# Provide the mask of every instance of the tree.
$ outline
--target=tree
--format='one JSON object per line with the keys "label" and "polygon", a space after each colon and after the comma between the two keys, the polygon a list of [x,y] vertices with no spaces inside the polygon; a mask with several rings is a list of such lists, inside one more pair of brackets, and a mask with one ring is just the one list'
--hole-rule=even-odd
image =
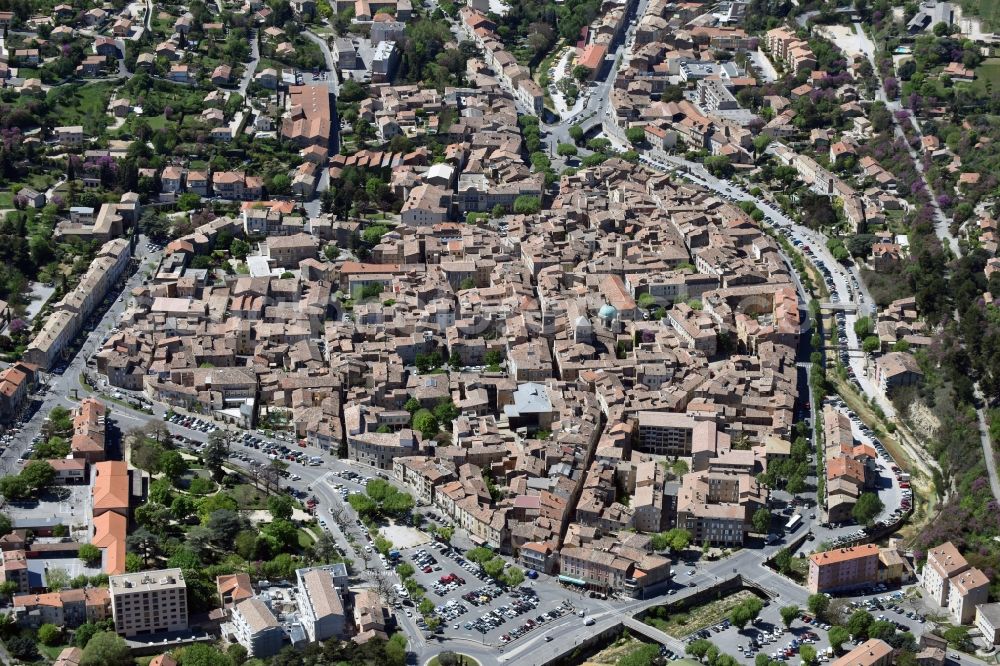
{"label": "tree", "polygon": [[865,316],[857,319],[854,323],[853,327],[857,336],[862,339],[871,335],[874,331],[874,326],[870,317]]}
{"label": "tree", "polygon": [[385,645],[385,656],[389,666],[402,666],[406,661],[406,635],[402,632],[397,632],[389,638],[389,640]]}
{"label": "tree", "polygon": [[686,646],[685,651],[700,660],[707,654],[710,648],[715,647],[710,641],[703,639],[696,639]]}
{"label": "tree", "polygon": [[557,155],[564,157],[572,157],[578,155],[578,149],[574,144],[560,143],[557,146],[556,151]]}
{"label": "tree", "polygon": [[581,83],[585,81],[590,77],[591,73],[591,69],[583,65],[576,65],[572,70],[572,75],[574,79]]}
{"label": "tree", "polygon": [[51,567],[46,570],[44,578],[45,584],[51,590],[59,590],[68,588],[70,584],[70,576],[66,570],[58,567]]}
{"label": "tree", "polygon": [[241,666],[248,660],[248,651],[244,646],[238,643],[234,643],[228,646],[226,653],[229,658],[232,662],[234,666]]}
{"label": "tree", "polygon": [[645,130],[641,127],[636,126],[634,127],[630,127],[626,132],[626,139],[633,145],[639,145],[645,141]]}
{"label": "tree", "polygon": [[114,632],[104,631],[96,634],[88,641],[80,661],[80,666],[130,666],[133,662],[129,648],[124,639]]}
{"label": "tree", "polygon": [[27,662],[32,662],[38,659],[39,654],[35,641],[28,636],[24,635],[17,635],[5,641],[7,648],[11,655],[20,660]]}
{"label": "tree", "polygon": [[578,144],[583,140],[584,136],[584,132],[582,128],[579,124],[574,124],[569,127],[568,132],[571,139],[577,144]]}
{"label": "tree", "polygon": [[767,534],[770,528],[771,518],[770,512],[765,508],[760,508],[752,515],[752,523],[755,531],[760,534]]}
{"label": "tree", "polygon": [[783,622],[786,628],[790,628],[795,619],[798,617],[799,611],[798,606],[784,606],[780,610],[780,614]]}
{"label": "tree", "polygon": [[413,428],[420,432],[424,439],[428,439],[432,438],[439,432],[439,425],[437,419],[431,411],[426,409],[421,409],[412,417]]}
{"label": "tree", "polygon": [[712,175],[718,178],[728,178],[733,174],[734,169],[728,156],[722,155],[715,155],[704,158],[704,166]]}
{"label": "tree", "polygon": [[19,475],[28,487],[36,492],[41,489],[49,486],[55,478],[55,471],[48,462],[41,460],[35,460],[30,462],[24,467]]}
{"label": "tree", "polygon": [[213,542],[219,545],[231,544],[243,526],[243,521],[237,512],[229,509],[219,509],[214,511],[210,514],[205,522],[205,526],[213,533]]}
{"label": "tree", "polygon": [[244,260],[250,252],[250,245],[245,241],[241,239],[234,239],[230,246],[230,252],[233,257],[240,260]]}
{"label": "tree", "polygon": [[482,564],[483,569],[487,576],[493,579],[498,579],[503,572],[505,563],[503,559],[497,556],[492,558],[486,562]]}
{"label": "tree", "polygon": [[47,441],[39,444],[35,451],[35,457],[39,459],[51,459],[64,458],[70,454],[70,444],[64,437],[54,436]]}
{"label": "tree", "polygon": [[841,650],[841,646],[850,639],[850,635],[848,631],[845,627],[838,625],[834,625],[828,632],[828,636],[830,645],[838,655]]}
{"label": "tree", "polygon": [[213,645],[202,643],[195,643],[184,648],[180,652],[178,663],[182,666],[232,666],[232,662],[228,656]]}
{"label": "tree", "polygon": [[807,606],[811,613],[818,617],[822,618],[829,607],[830,599],[825,594],[817,593],[809,596],[807,602]]}
{"label": "tree", "polygon": [[779,572],[786,573],[791,570],[792,558],[792,552],[786,547],[776,553],[774,563]]}
{"label": "tree", "polygon": [[808,665],[815,664],[817,659],[816,649],[810,644],[805,644],[800,647],[800,657],[803,665]]}
{"label": "tree", "polygon": [[82,544],[78,552],[78,558],[90,566],[100,562],[102,555],[100,549],[92,544]]}
{"label": "tree", "polygon": [[514,214],[527,215],[538,213],[541,208],[541,203],[538,197],[529,195],[520,195],[515,199],[513,207]]}
{"label": "tree", "polygon": [[294,511],[294,501],[287,495],[272,495],[268,500],[267,505],[273,519],[289,520],[292,516]]}
{"label": "tree", "polygon": [[745,600],[733,608],[730,614],[730,622],[741,630],[750,622],[757,617],[763,608],[763,604],[760,599],[754,597]]}
{"label": "tree", "polygon": [[517,567],[511,566],[504,573],[503,579],[507,586],[513,588],[520,586],[524,582],[525,576],[523,570]]}
{"label": "tree", "polygon": [[131,551],[141,558],[143,565],[148,565],[149,561],[158,550],[158,541],[157,537],[144,527],[140,527],[126,538],[126,544]]}
{"label": "tree", "polygon": [[53,624],[47,623],[43,623],[39,628],[37,633],[39,641],[46,646],[52,646],[57,645],[61,642],[62,636],[62,632],[61,628]]}
{"label": "tree", "polygon": [[162,452],[158,460],[158,468],[166,477],[175,483],[188,471],[188,465],[179,452],[171,450],[167,450]]}
{"label": "tree", "polygon": [[404,409],[409,412],[411,416],[417,412],[421,407],[421,403],[415,398],[411,396],[404,405]]}
{"label": "tree", "polygon": [[867,354],[871,354],[879,350],[881,345],[879,337],[873,335],[865,338],[862,342],[862,350]]}
{"label": "tree", "polygon": [[92,637],[103,630],[104,623],[87,622],[79,626],[73,633],[73,644],[77,647],[84,648],[88,644]]}
{"label": "tree", "polygon": [[860,524],[869,526],[874,522],[876,517],[880,514],[884,506],[876,493],[866,492],[859,497],[852,511],[852,517]]}

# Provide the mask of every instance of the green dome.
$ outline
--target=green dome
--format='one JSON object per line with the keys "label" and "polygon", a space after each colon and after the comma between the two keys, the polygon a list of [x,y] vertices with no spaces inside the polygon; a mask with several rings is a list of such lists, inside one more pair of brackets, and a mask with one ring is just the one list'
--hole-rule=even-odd
{"label": "green dome", "polygon": [[610,320],[616,318],[618,313],[615,307],[609,304],[604,304],[600,309],[598,314],[601,319]]}

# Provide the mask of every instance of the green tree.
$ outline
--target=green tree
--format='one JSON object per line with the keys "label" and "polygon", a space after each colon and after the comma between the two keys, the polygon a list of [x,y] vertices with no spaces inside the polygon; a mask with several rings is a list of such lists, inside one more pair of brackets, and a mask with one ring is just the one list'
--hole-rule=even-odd
{"label": "green tree", "polygon": [[40,443],[37,447],[35,451],[34,457],[40,459],[55,459],[64,458],[70,454],[70,444],[64,437],[55,436],[44,442]]}
{"label": "green tree", "polygon": [[871,335],[874,331],[874,326],[870,317],[865,316],[857,319],[854,323],[853,327],[856,334],[859,338],[863,339]]}
{"label": "green tree", "polygon": [[287,495],[272,495],[268,500],[268,509],[274,519],[287,520],[291,519],[294,511],[294,501]]}
{"label": "green tree", "polygon": [[421,409],[412,417],[413,428],[420,432],[425,439],[433,438],[439,431],[439,425],[437,419],[431,411],[426,409]]}
{"label": "green tree", "polygon": [[871,354],[879,350],[880,346],[880,339],[876,336],[872,335],[865,338],[862,342],[862,350],[867,354]]}
{"label": "green tree", "polygon": [[556,151],[557,155],[564,157],[572,157],[578,155],[578,148],[573,144],[561,143],[557,145]]}
{"label": "green tree", "polygon": [[178,662],[180,666],[232,666],[232,662],[227,654],[222,652],[213,645],[202,643],[195,643],[182,649],[179,654]]}
{"label": "green tree", "polygon": [[786,628],[790,628],[792,624],[798,616],[800,607],[792,605],[793,606],[785,606],[780,609],[780,614],[783,622]]}
{"label": "green tree", "polygon": [[415,398],[411,396],[404,405],[404,409],[409,412],[411,416],[417,412],[421,407],[420,402]]}
{"label": "green tree", "polygon": [[710,641],[703,639],[696,639],[690,643],[689,642],[685,648],[685,652],[700,660],[707,654],[710,648],[715,647]]}
{"label": "green tree", "polygon": [[754,597],[745,600],[734,607],[730,613],[730,622],[741,630],[750,622],[756,618],[763,608],[763,604],[760,599]]}
{"label": "green tree", "polygon": [[523,570],[517,567],[511,566],[504,572],[503,579],[507,586],[513,588],[520,586],[524,582],[525,576]]}
{"label": "green tree", "polygon": [[752,515],[752,523],[755,531],[760,534],[767,534],[770,528],[771,518],[770,512],[765,508],[760,508]]}
{"label": "green tree", "polygon": [[817,593],[818,594],[813,594],[808,597],[807,604],[809,611],[819,618],[823,618],[829,606],[830,600],[825,594]]}
{"label": "green tree", "polygon": [[783,573],[788,573],[791,569],[793,556],[790,550],[786,547],[776,553],[774,562],[777,569]]}
{"label": "green tree", "polygon": [[513,209],[514,213],[522,215],[526,215],[538,213],[541,208],[541,203],[538,197],[529,195],[520,195],[515,199]]}
{"label": "green tree", "polygon": [[225,652],[234,666],[241,666],[248,660],[248,651],[244,646],[238,643],[230,644]]}
{"label": "green tree", "polygon": [[55,471],[47,461],[35,460],[30,462],[24,467],[19,475],[30,489],[35,492],[48,487],[53,481],[55,477]]}
{"label": "green tree", "polygon": [[404,580],[411,577],[415,574],[415,570],[413,566],[406,562],[402,562],[396,566],[396,571],[400,578]]}
{"label": "green tree", "polygon": [[171,450],[161,452],[158,462],[158,468],[166,477],[175,483],[188,471],[188,465],[179,452]]}
{"label": "green tree", "polygon": [[58,645],[62,639],[62,632],[61,628],[53,624],[47,623],[43,623],[39,628],[37,632],[38,639],[43,645],[50,646]]}
{"label": "green tree", "polygon": [[815,648],[810,644],[805,644],[800,647],[800,657],[803,665],[811,665],[817,663],[817,654]]}
{"label": "green tree", "polygon": [[838,625],[834,625],[828,632],[828,636],[830,645],[839,655],[842,645],[850,639],[850,635],[848,631],[845,627]]}
{"label": "green tree", "polygon": [[482,565],[486,575],[493,579],[498,579],[503,572],[505,563],[503,559],[499,557],[493,557]]}
{"label": "green tree", "polygon": [[407,642],[405,635],[401,632],[397,632],[391,636],[385,647],[385,652],[388,663],[388,666],[403,666],[406,660]]}
{"label": "green tree", "polygon": [[241,260],[245,260],[250,250],[250,245],[245,241],[241,239],[234,239],[230,247],[230,252],[234,258]]}
{"label": "green tree", "polygon": [[130,650],[124,639],[114,632],[104,631],[95,634],[87,643],[81,658],[80,666],[130,666],[133,662]]}
{"label": "green tree", "polygon": [[584,136],[584,132],[582,128],[579,124],[574,124],[569,127],[568,132],[571,139],[577,144],[579,144],[583,140]]}
{"label": "green tree", "polygon": [[704,167],[714,176],[718,178],[728,178],[733,174],[734,169],[729,158],[724,155],[715,155],[704,158]]}
{"label": "green tree", "polygon": [[870,525],[874,523],[875,519],[884,508],[883,504],[876,493],[866,492],[859,497],[852,511],[852,516],[859,524]]}
{"label": "green tree", "polygon": [[635,126],[629,128],[626,132],[626,139],[633,145],[641,145],[645,140],[645,130],[641,127]]}
{"label": "green tree", "polygon": [[81,544],[81,546],[78,552],[78,557],[89,566],[92,566],[101,561],[102,555],[100,549],[92,544]]}
{"label": "green tree", "polygon": [[111,627],[104,627],[104,622],[98,623],[88,622],[79,626],[73,633],[73,643],[76,647],[85,648],[93,636]]}

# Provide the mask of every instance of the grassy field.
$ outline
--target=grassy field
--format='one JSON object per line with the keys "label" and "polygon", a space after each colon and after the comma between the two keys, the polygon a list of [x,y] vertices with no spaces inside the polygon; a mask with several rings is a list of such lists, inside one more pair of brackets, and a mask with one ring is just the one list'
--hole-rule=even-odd
{"label": "grassy field", "polygon": [[980,17],[985,25],[981,26],[984,30],[995,29],[1000,25],[1000,3],[996,0],[961,0],[960,4],[963,9],[963,16],[968,17]]}
{"label": "grassy field", "polygon": [[975,70],[976,76],[972,86],[979,91],[985,93],[988,87],[996,90],[1000,90],[1000,58],[988,58]]}

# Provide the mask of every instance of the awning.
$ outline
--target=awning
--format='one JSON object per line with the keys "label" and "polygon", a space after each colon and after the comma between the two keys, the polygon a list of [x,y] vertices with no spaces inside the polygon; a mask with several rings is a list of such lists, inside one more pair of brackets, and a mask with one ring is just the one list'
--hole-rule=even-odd
{"label": "awning", "polygon": [[564,582],[580,586],[585,586],[586,582],[580,579],[574,578],[567,576],[563,575],[559,575],[557,579],[561,582]]}

